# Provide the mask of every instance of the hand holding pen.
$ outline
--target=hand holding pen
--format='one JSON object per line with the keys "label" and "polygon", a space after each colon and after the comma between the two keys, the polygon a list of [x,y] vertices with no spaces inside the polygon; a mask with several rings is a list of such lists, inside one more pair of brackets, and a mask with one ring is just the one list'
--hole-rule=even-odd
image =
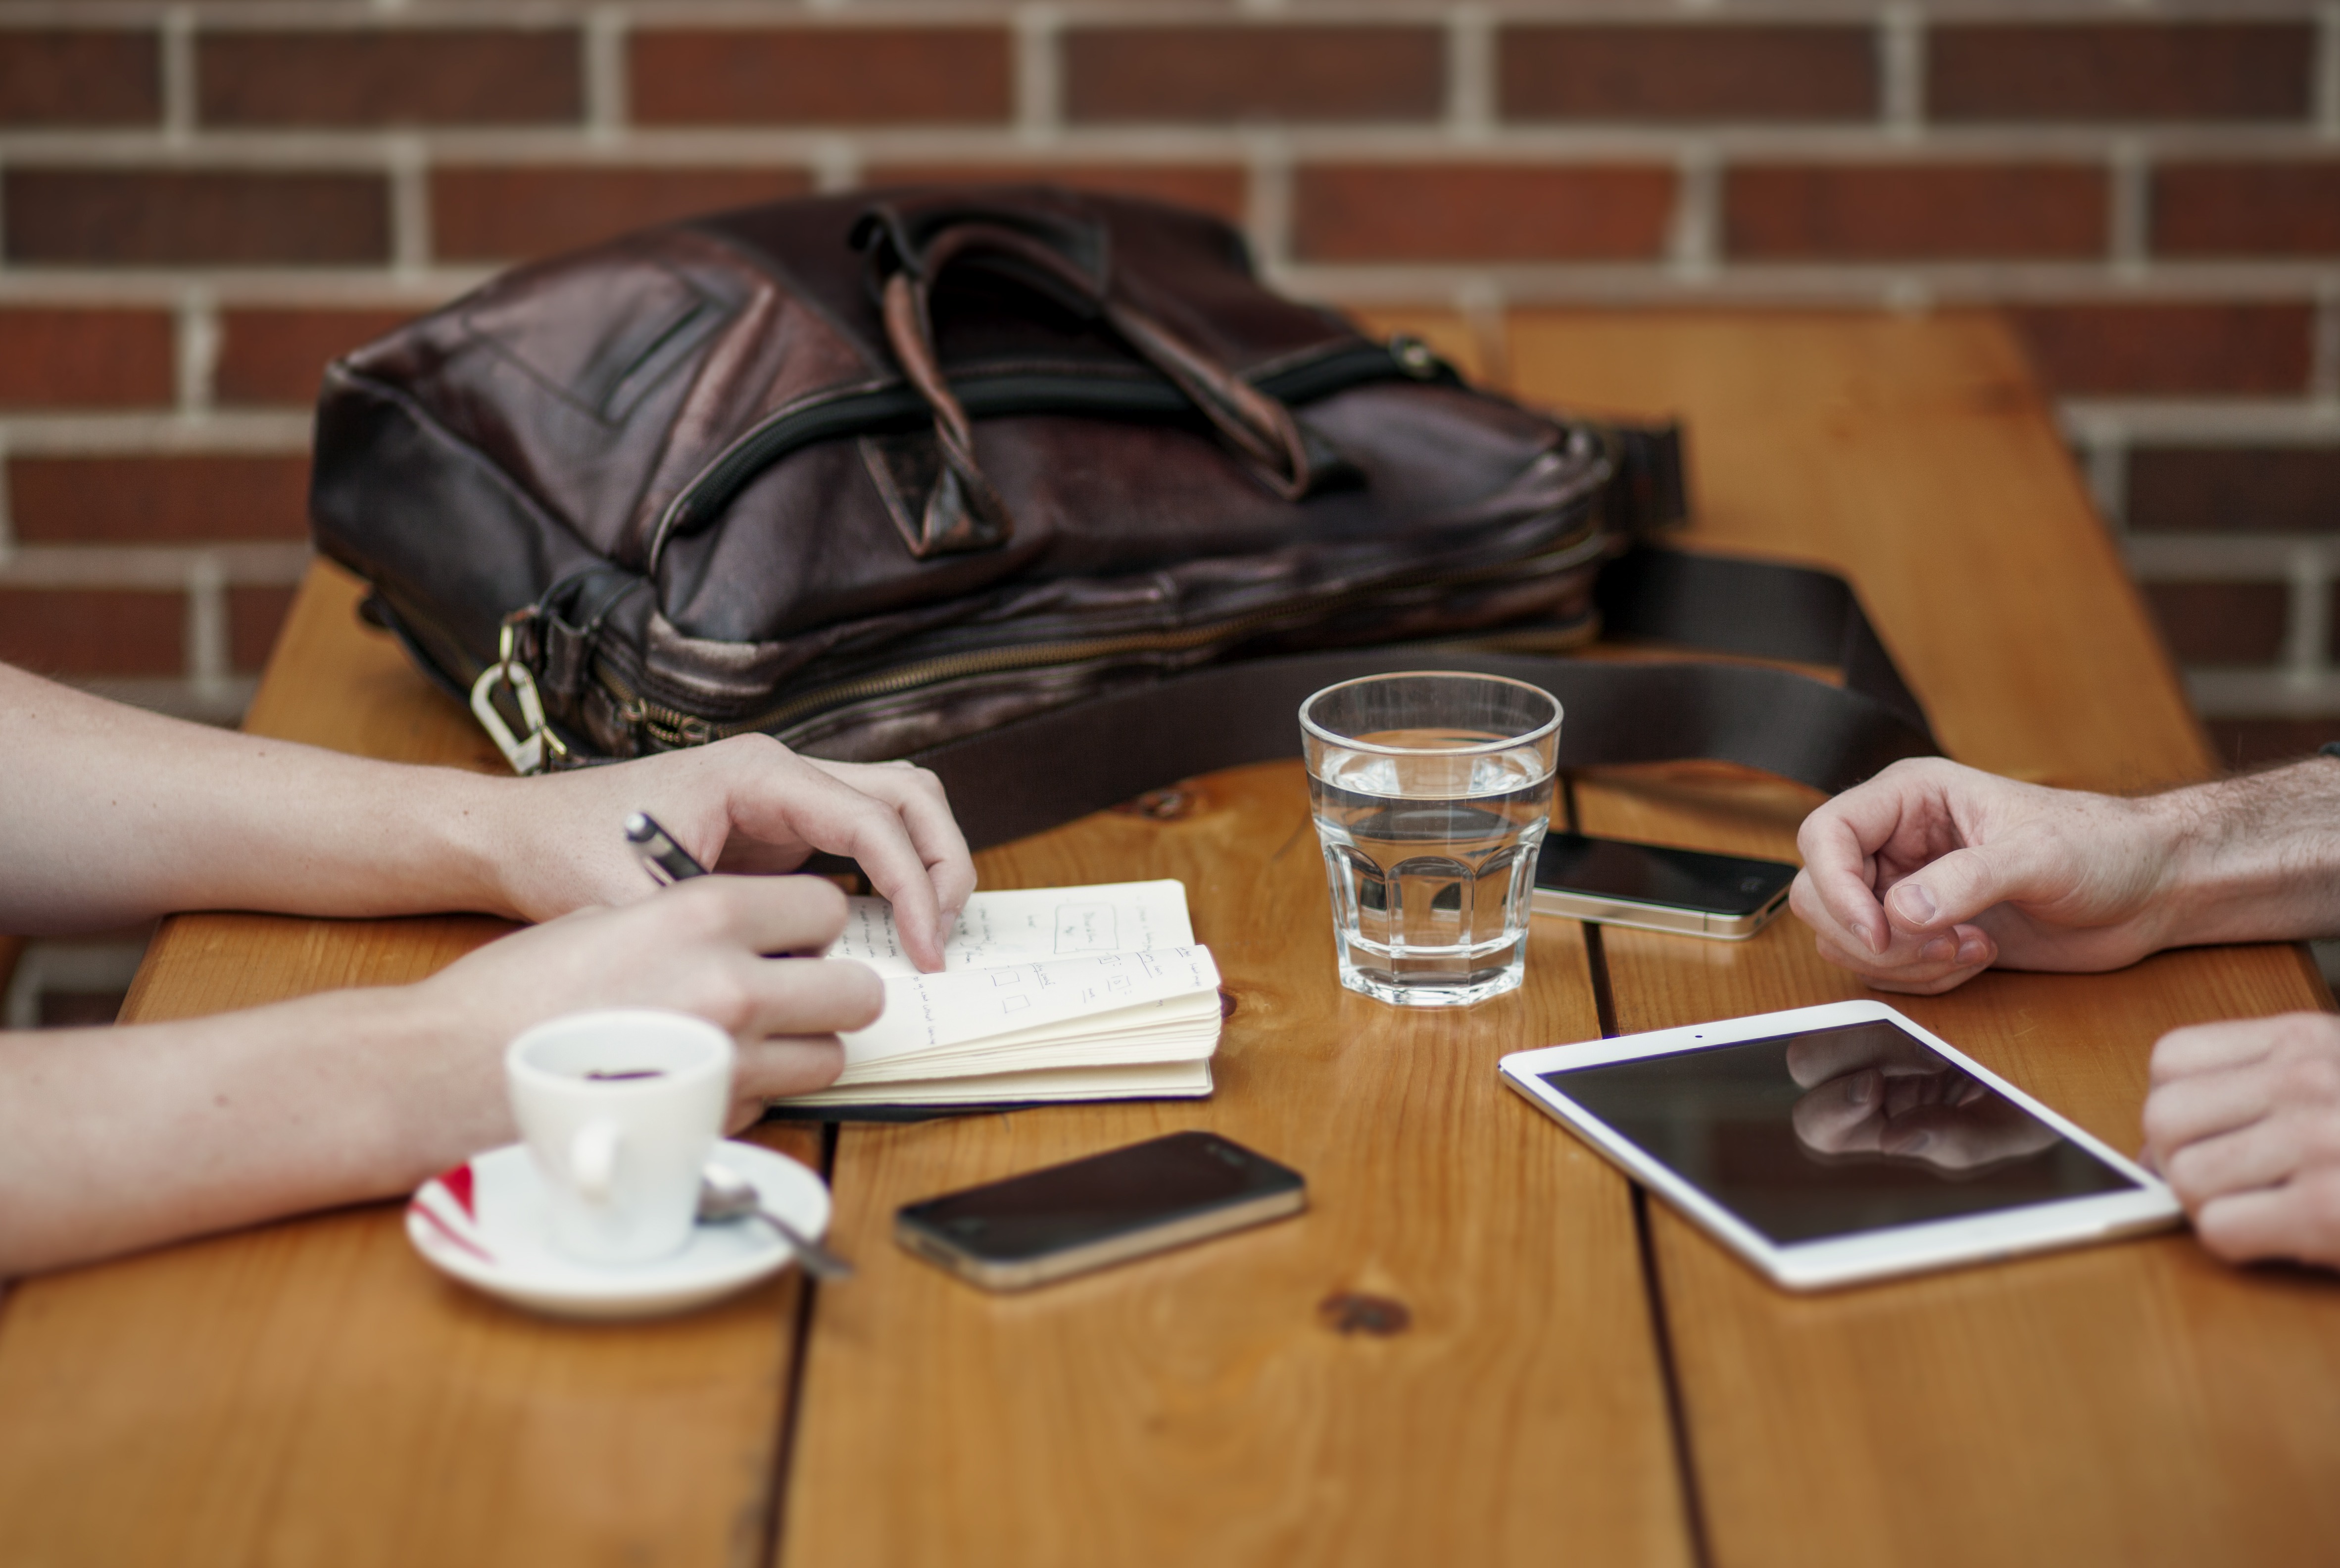
{"label": "hand holding pen", "polygon": [[[874,891],[892,903],[907,955],[925,971],[942,968],[942,948],[977,878],[970,857],[933,774],[904,765],[841,763],[794,756],[770,744],[749,746],[746,738],[641,760],[646,764],[672,762],[684,778],[607,803],[608,816],[628,822],[628,860],[642,860],[660,886],[709,873],[783,874],[800,870],[811,856],[823,852],[857,862]],[[625,769],[579,769],[550,780],[566,790],[607,800]],[[640,871],[619,869],[614,888],[604,880],[591,901],[610,902],[628,898],[628,880]],[[571,859],[590,860],[606,879],[613,847],[604,839],[589,857],[575,847],[567,851]],[[711,811],[709,793],[719,784],[722,811]]]}
{"label": "hand holding pen", "polygon": [[625,822],[625,836],[651,878],[664,887],[708,874],[707,869],[670,837],[665,829],[648,814],[639,811],[630,814]]}
{"label": "hand holding pen", "polygon": [[[754,1190],[726,1172],[719,1177],[719,1167],[709,1166],[709,1187],[701,1192],[701,1219],[719,1219],[750,1216],[769,1224],[794,1250],[808,1272],[827,1281],[849,1278],[854,1271],[849,1264],[816,1240],[802,1234],[771,1208]],[[656,820],[641,811],[629,815],[625,824],[626,838],[655,881],[666,886],[707,875],[706,868],[677,843]],[[719,1206],[710,1207],[709,1191],[722,1197]],[[729,1183],[722,1187],[713,1186],[719,1179]]]}

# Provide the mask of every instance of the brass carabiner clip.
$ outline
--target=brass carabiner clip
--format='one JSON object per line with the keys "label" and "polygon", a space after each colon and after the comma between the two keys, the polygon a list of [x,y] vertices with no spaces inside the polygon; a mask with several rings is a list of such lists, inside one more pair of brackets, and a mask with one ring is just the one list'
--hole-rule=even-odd
{"label": "brass carabiner clip", "polygon": [[[535,613],[531,607],[505,617],[500,631],[498,660],[484,669],[471,689],[470,704],[476,719],[517,774],[526,776],[543,771],[550,756],[554,761],[567,758],[567,747],[548,728],[539,690],[530,670],[517,657],[517,626]],[[500,683],[509,689],[526,734],[517,737],[495,702],[495,690]]]}

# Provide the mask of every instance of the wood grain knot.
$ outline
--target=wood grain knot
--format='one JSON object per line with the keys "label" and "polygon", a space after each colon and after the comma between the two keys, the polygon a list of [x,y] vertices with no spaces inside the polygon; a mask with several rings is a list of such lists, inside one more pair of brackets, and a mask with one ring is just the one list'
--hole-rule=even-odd
{"label": "wood grain knot", "polygon": [[1201,790],[1189,784],[1148,791],[1113,809],[1117,812],[1156,821],[1175,821],[1195,814],[1205,807],[1206,800]]}
{"label": "wood grain knot", "polygon": [[1318,1315],[1326,1327],[1344,1335],[1361,1333],[1379,1337],[1393,1336],[1405,1331],[1411,1325],[1411,1311],[1403,1304],[1389,1297],[1346,1292],[1331,1295],[1318,1304]]}
{"label": "wood grain knot", "polygon": [[1239,1008],[1239,999],[1234,993],[1222,987],[1218,992],[1221,1015],[1223,1020],[1233,1017]]}

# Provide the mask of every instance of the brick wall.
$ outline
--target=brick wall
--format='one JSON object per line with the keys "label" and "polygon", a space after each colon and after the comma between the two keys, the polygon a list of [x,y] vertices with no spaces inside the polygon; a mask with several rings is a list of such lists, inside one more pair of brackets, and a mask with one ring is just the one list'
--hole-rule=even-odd
{"label": "brick wall", "polygon": [[1035,175],[1148,192],[1217,209],[1246,225],[1268,270],[1287,287],[1362,306],[1433,305],[1463,311],[1498,374],[1503,312],[1542,303],[2003,304],[2028,338],[2110,526],[2119,532],[2224,746],[2238,759],[2340,732],[2340,5],[2244,0],[607,0],[0,1],[0,654],[183,712],[238,712],[302,566],[304,411],[324,359],[519,259],[692,210],[909,177]]}

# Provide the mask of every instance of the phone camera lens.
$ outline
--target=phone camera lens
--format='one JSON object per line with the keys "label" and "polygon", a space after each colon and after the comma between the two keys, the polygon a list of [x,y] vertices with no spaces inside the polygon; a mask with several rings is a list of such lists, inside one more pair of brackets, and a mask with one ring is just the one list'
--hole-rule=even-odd
{"label": "phone camera lens", "polygon": [[1749,877],[1741,879],[1739,888],[1743,892],[1752,892],[1760,890],[1763,885],[1761,878]]}

